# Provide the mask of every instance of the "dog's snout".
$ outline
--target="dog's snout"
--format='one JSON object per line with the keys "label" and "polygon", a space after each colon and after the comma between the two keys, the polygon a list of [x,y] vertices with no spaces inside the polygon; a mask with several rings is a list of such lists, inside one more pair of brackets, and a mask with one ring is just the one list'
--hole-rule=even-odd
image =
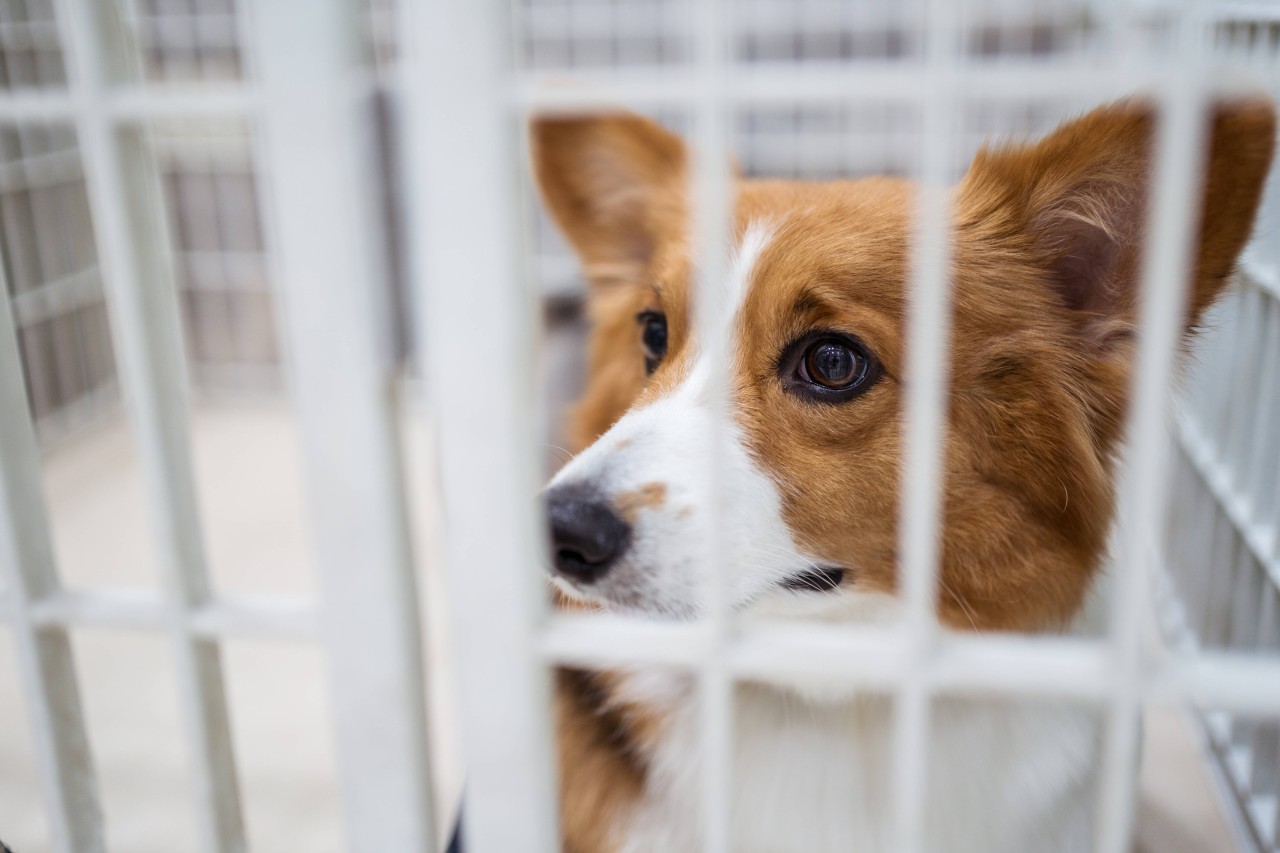
{"label": "dog's snout", "polygon": [[631,532],[629,524],[599,495],[575,485],[555,487],[547,493],[547,507],[553,562],[556,571],[578,582],[591,583],[603,576],[626,548]]}

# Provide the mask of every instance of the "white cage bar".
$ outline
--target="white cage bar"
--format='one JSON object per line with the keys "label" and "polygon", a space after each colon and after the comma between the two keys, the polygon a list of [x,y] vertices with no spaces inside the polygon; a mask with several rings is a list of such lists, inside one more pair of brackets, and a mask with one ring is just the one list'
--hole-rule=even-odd
{"label": "white cage bar", "polygon": [[248,12],[263,99],[270,105],[260,116],[268,209],[275,213],[267,240],[274,248],[283,300],[286,345],[292,349],[294,399],[300,419],[323,601],[323,632],[329,659],[347,837],[352,850],[429,850],[434,846],[417,594],[410,553],[392,371],[378,337],[377,269],[370,200],[358,177],[368,161],[361,120],[368,103],[358,64],[358,28],[352,4],[334,0],[309,4],[305,15],[284,3],[260,2]]}
{"label": "white cage bar", "polygon": [[724,660],[734,628],[727,601],[729,568],[724,557],[724,508],[723,489],[729,464],[723,438],[728,434],[730,328],[722,314],[729,271],[725,253],[731,231],[732,176],[729,143],[730,107],[723,94],[734,69],[728,64],[730,5],[722,0],[701,0],[694,9],[692,75],[698,83],[687,106],[692,116],[693,165],[688,188],[693,208],[694,320],[712,372],[708,380],[712,414],[707,429],[706,489],[712,497],[708,514],[710,529],[701,559],[706,563],[706,608],[702,618],[709,641],[698,664],[699,746],[702,774],[703,849],[708,853],[728,853],[732,848],[733,714],[734,682]]}
{"label": "white cage bar", "polygon": [[1138,318],[1139,338],[1126,438],[1128,449],[1119,489],[1120,542],[1118,546],[1116,594],[1112,602],[1111,637],[1115,667],[1107,725],[1096,846],[1105,853],[1122,853],[1131,843],[1134,778],[1138,749],[1140,691],[1135,688],[1144,668],[1140,643],[1146,615],[1147,600],[1157,521],[1164,507],[1162,503],[1168,394],[1187,296],[1183,290],[1166,283],[1187,281],[1193,258],[1196,197],[1207,149],[1204,144],[1205,94],[1201,86],[1203,28],[1193,6],[1176,21],[1177,59],[1167,71],[1164,86],[1157,90],[1159,110],[1153,157],[1153,182],[1150,194]]}
{"label": "white cage bar", "polygon": [[[415,323],[423,346],[421,370],[430,384],[429,403],[437,424],[446,527],[444,545],[456,616],[464,742],[467,756],[465,826],[469,851],[556,850],[549,714],[549,673],[536,656],[536,630],[544,615],[534,555],[543,549],[533,514],[536,485],[530,436],[534,435],[532,385],[533,313],[519,262],[517,193],[521,129],[507,106],[510,52],[507,12],[497,4],[477,3],[461,7],[438,4],[404,4],[405,57],[400,78],[405,101],[404,150],[414,153],[408,166],[410,281],[416,295]],[[510,367],[482,389],[456,367],[458,358],[482,341],[489,356]],[[484,252],[474,252],[471,239],[478,232],[486,235]]]}
{"label": "white cage bar", "polygon": [[[745,63],[726,53],[727,3],[705,0],[693,31],[694,60],[681,66],[581,73],[570,87],[511,65],[511,11],[498,5],[405,3],[398,12],[405,56],[393,89],[402,104],[412,289],[431,410],[438,426],[465,719],[468,848],[479,852],[557,850],[549,706],[550,669],[556,665],[666,664],[702,673],[708,762],[706,850],[727,851],[728,716],[734,681],[806,672],[896,696],[896,850],[923,850],[919,831],[931,701],[956,691],[1068,700],[1095,705],[1108,723],[1096,849],[1118,853],[1130,842],[1137,713],[1149,702],[1178,702],[1210,712],[1280,716],[1280,659],[1189,644],[1156,661],[1144,656],[1140,634],[1154,562],[1174,559],[1155,546],[1169,449],[1163,439],[1182,294],[1160,283],[1185,279],[1206,102],[1239,86],[1207,48],[1208,29],[1220,20],[1276,21],[1273,6],[1212,4],[1167,7],[1180,48],[1167,62],[1130,60],[1123,35],[1142,10],[1123,6],[1105,16],[1116,38],[1101,59],[977,61],[962,55],[953,39],[965,18],[947,2],[932,5],[923,61],[861,61],[856,69]],[[720,611],[704,625],[652,626],[546,612],[539,595],[531,366],[536,339],[517,219],[520,127],[530,112],[584,112],[618,105],[688,110],[694,116],[702,271],[714,279],[727,218],[726,115],[744,106],[900,102],[922,109],[923,180],[936,188],[947,183],[963,99],[1104,98],[1146,88],[1161,104],[1131,421],[1115,616],[1106,640],[942,636],[935,628],[933,590],[948,326],[945,194],[926,192],[914,270],[912,390],[901,547],[911,619],[905,631],[736,626]],[[450,818],[433,816],[417,604],[396,422],[399,389],[378,338],[377,242],[359,176],[369,158],[361,124],[371,83],[358,69],[355,6],[335,0],[298,8],[266,1],[242,11],[259,78],[241,85],[160,91],[125,74],[125,47],[104,6],[59,0],[59,19],[69,45],[69,90],[0,94],[2,121],[73,121],[78,129],[123,375],[148,473],[169,594],[60,589],[43,516],[36,448],[23,408],[12,316],[0,305],[0,560],[5,564],[3,612],[17,640],[57,850],[103,850],[105,844],[67,634],[78,625],[126,625],[169,634],[178,660],[201,840],[210,852],[246,847],[219,661],[220,641],[231,636],[275,636],[322,642],[330,660],[344,806],[350,849],[433,850]],[[215,599],[206,573],[185,422],[185,375],[168,261],[150,235],[165,230],[142,125],[173,116],[231,116],[255,121],[268,179],[262,183],[303,432],[324,603]],[[1220,377],[1261,351],[1259,386],[1272,402],[1231,421],[1231,390],[1219,384],[1178,418],[1178,451],[1223,519],[1204,536],[1237,534],[1270,583],[1280,585],[1280,493],[1263,464],[1245,472],[1243,445],[1275,461],[1280,441],[1280,265],[1273,249],[1246,259],[1246,305],[1233,322],[1258,321],[1222,362]],[[481,336],[510,370],[480,394],[453,365]]]}
{"label": "white cage bar", "polygon": [[912,248],[907,336],[908,347],[906,417],[898,550],[901,555],[901,587],[905,605],[906,677],[895,694],[893,806],[894,848],[911,853],[924,848],[923,823],[931,701],[925,668],[937,649],[938,627],[935,616],[940,537],[943,442],[945,435],[951,310],[949,176],[953,148],[956,90],[952,81],[959,36],[954,4],[939,2],[928,5],[923,66],[920,190]]}
{"label": "white cage bar", "polygon": [[98,797],[66,625],[41,626],[32,618],[32,606],[58,592],[59,584],[43,499],[38,450],[32,425],[29,421],[14,323],[8,300],[0,298],[0,560],[5,564],[3,604],[15,632],[30,716],[34,722],[44,802],[50,818],[54,848],[60,853],[105,850]]}
{"label": "white cage bar", "polygon": [[191,465],[185,394],[186,371],[168,260],[161,247],[167,244],[155,173],[140,128],[115,124],[90,107],[116,81],[129,78],[128,50],[111,7],[63,2],[57,7],[69,48],[67,57],[72,96],[86,106],[75,114],[91,208],[101,247],[109,310],[116,330],[115,341],[148,483],[173,615],[171,626],[193,768],[193,791],[200,837],[209,853],[243,850],[245,843],[218,644],[190,635],[182,625],[189,609],[207,602],[211,594]]}

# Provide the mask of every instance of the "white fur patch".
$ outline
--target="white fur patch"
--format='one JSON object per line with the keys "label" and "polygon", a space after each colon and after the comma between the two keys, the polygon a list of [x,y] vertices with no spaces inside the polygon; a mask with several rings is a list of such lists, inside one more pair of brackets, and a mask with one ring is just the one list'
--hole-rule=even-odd
{"label": "white fur patch", "polygon": [[[733,723],[731,849],[745,853],[792,851],[808,853],[890,853],[892,846],[893,707],[887,697],[867,696],[839,704],[811,704],[767,687],[745,686],[738,690]],[[1098,714],[1089,709],[1044,703],[943,699],[934,706],[926,802],[925,850],[937,853],[1077,853],[1090,847]],[[690,679],[684,702],[669,709],[664,738],[647,760],[646,796],[619,829],[620,853],[695,853],[703,848],[702,795],[698,708]],[[671,685],[655,690],[652,675],[637,680],[626,692],[633,700],[650,691],[649,704],[662,708],[674,693]]]}

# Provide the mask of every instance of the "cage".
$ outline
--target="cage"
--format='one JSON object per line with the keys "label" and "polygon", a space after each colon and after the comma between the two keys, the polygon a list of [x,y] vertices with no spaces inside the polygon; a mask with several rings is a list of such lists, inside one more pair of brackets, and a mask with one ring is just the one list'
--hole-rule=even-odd
{"label": "cage", "polygon": [[[1272,174],[1239,268],[1186,353],[1178,342],[1185,293],[1160,283],[1187,279],[1210,106],[1217,98],[1280,90],[1280,6],[1262,1],[926,0],[521,0],[510,4],[235,0],[2,0],[0,14],[0,239],[6,298],[0,304],[0,838],[18,853],[43,850],[444,850],[460,806],[468,851],[560,850],[552,673],[559,667],[651,667],[685,672],[696,686],[698,850],[733,851],[734,710],[740,686],[804,677],[881,699],[888,710],[885,850],[936,850],[925,830],[935,708],[950,702],[1071,704],[1100,720],[1089,850],[1280,850],[1280,203]],[[530,119],[614,113],[623,108],[651,117],[688,141],[698,307],[725,276],[735,176],[819,181],[896,175],[922,187],[909,238],[909,319],[896,551],[903,619],[891,627],[741,620],[727,601],[723,503],[708,536],[709,605],[698,620],[655,623],[554,609],[543,592],[544,534],[535,495],[564,460],[566,413],[588,376],[588,284],[539,197],[528,151]],[[936,617],[953,298],[947,194],[984,143],[1031,138],[1097,105],[1137,94],[1156,106],[1134,376],[1100,629],[1077,636],[943,630]],[[726,460],[714,449],[697,475],[723,492]],[[721,440],[731,425],[716,415],[706,429]],[[728,346],[708,325],[708,349]]]}

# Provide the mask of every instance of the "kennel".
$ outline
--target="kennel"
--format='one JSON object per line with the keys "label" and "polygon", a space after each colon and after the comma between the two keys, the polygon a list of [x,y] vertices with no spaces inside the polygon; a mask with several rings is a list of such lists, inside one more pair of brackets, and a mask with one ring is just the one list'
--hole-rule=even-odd
{"label": "kennel", "polygon": [[[699,672],[704,712],[706,851],[727,851],[728,708],[736,679],[767,679],[796,666],[894,697],[896,850],[917,851],[932,699],[961,692],[1085,702],[1106,711],[1107,728],[1095,850],[1127,850],[1134,820],[1133,763],[1142,708],[1159,702],[1194,708],[1210,765],[1241,849],[1280,850],[1280,197],[1270,192],[1235,288],[1217,309],[1185,384],[1176,380],[1177,289],[1146,286],[1109,632],[1091,640],[940,636],[932,616],[948,310],[943,193],[926,192],[914,248],[909,417],[900,545],[909,622],[896,632],[736,625],[721,606],[698,624],[645,626],[546,612],[535,571],[540,540],[533,505],[546,433],[533,392],[542,303],[571,306],[579,293],[565,251],[536,211],[522,158],[522,121],[530,112],[574,112],[628,105],[683,130],[696,147],[699,244],[720,246],[731,153],[746,173],[818,178],[891,172],[940,188],[955,180],[977,143],[992,133],[1030,132],[1073,110],[1141,90],[1162,107],[1144,282],[1179,281],[1185,271],[1206,100],[1243,85],[1280,95],[1280,6],[1259,2],[837,2],[833,0],[525,0],[515,3],[382,3],[201,0],[7,0],[0,32],[6,87],[0,95],[0,192],[8,299],[0,304],[0,614],[17,654],[52,850],[109,848],[70,636],[84,627],[132,628],[170,643],[190,764],[190,801],[202,850],[248,848],[221,649],[234,638],[288,638],[318,645],[327,660],[345,840],[350,850],[434,850],[453,816],[435,808],[417,591],[423,570],[410,547],[409,517],[399,418],[422,397],[438,442],[444,542],[465,750],[469,850],[556,850],[547,674],[553,664],[649,663]],[[211,582],[192,470],[186,387],[288,388],[299,420],[319,599],[268,601],[217,593]],[[41,450],[123,395],[143,462],[165,583],[157,590],[81,587],[60,582],[41,485]],[[481,393],[457,363],[480,342],[496,370]],[[708,250],[698,258],[706,281],[724,261]]]}

